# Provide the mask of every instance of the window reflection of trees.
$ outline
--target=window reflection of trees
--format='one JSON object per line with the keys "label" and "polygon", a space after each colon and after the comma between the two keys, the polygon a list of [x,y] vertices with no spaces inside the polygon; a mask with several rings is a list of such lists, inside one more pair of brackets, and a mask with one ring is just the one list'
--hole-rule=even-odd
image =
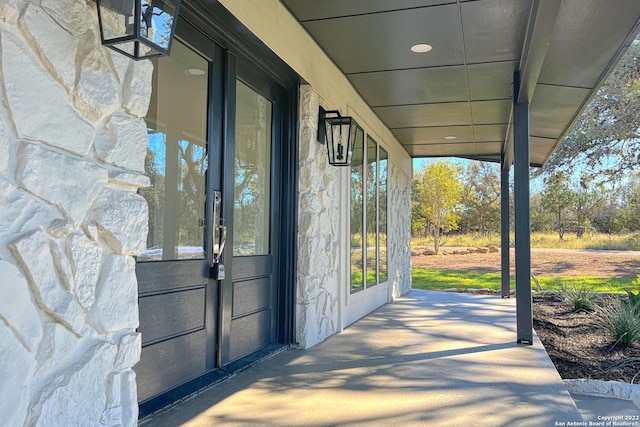
{"label": "window reflection of trees", "polygon": [[350,238],[351,242],[350,247],[351,271],[351,292],[355,292],[364,288],[364,279],[363,275],[364,267],[363,225],[364,177],[363,163],[364,149],[364,134],[362,129],[358,128],[352,157],[351,176],[351,234]]}
{"label": "window reflection of trees", "polygon": [[351,170],[351,254],[351,293],[357,292],[388,280],[387,257],[387,208],[388,152],[377,144],[372,138],[367,137],[366,153],[364,149],[364,137],[360,140],[356,139]]}
{"label": "window reflection of trees", "polygon": [[[167,137],[164,133],[150,131],[150,138],[145,161],[145,172],[149,176],[151,185],[140,190],[140,194],[147,200],[149,212],[149,230],[147,238],[147,252],[143,259],[203,258],[203,224],[206,184],[205,179],[207,167],[207,157],[205,148],[200,144],[182,140],[176,143],[178,159],[176,165],[168,165],[166,149]],[[168,194],[173,194],[175,190],[176,197],[174,202],[177,207],[177,215],[168,217],[175,218],[174,223],[165,224],[167,206],[165,202]],[[174,254],[163,252],[163,244],[172,234],[176,242]],[[166,169],[174,169],[176,179],[174,191],[166,187],[171,184],[167,181]]]}
{"label": "window reflection of trees", "polygon": [[235,256],[269,254],[270,234],[270,194],[271,178],[270,174],[271,158],[271,136],[272,104],[266,99],[243,83],[238,81],[237,86],[235,174],[234,179],[234,221],[233,252]]}
{"label": "window reflection of trees", "polygon": [[379,258],[378,266],[379,270],[379,281],[382,283],[388,280],[387,253],[387,191],[388,169],[388,154],[386,150],[380,147],[378,196],[379,194],[378,209],[378,240],[379,248],[378,252]]}
{"label": "window reflection of trees", "polygon": [[203,217],[203,212],[205,196],[205,173],[207,168],[206,151],[202,146],[182,139],[178,144],[180,178],[178,185],[180,201],[179,218],[177,230],[179,246],[192,247],[202,246],[203,233],[200,221]]}

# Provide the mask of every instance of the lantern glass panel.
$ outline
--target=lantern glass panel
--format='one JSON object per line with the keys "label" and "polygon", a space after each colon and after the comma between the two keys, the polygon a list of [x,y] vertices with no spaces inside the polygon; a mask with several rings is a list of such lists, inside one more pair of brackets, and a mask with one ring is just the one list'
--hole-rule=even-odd
{"label": "lantern glass panel", "polygon": [[101,33],[103,44],[128,56],[137,59],[169,54],[174,31],[176,25],[180,0],[98,0]]}
{"label": "lantern glass panel", "polygon": [[335,166],[348,166],[350,163],[353,149],[352,145],[356,135],[357,123],[350,117],[333,117],[325,119],[326,127],[326,140],[329,163]]}
{"label": "lantern glass panel", "polygon": [[146,40],[151,44],[158,46],[162,50],[169,50],[171,41],[171,35],[174,28],[174,20],[177,18],[176,13],[176,0],[142,0],[142,4],[140,12],[140,37]]}
{"label": "lantern glass panel", "polygon": [[135,33],[134,23],[135,9],[135,0],[100,0],[99,3],[102,36],[103,40],[107,42],[111,40],[126,37],[133,37]]}

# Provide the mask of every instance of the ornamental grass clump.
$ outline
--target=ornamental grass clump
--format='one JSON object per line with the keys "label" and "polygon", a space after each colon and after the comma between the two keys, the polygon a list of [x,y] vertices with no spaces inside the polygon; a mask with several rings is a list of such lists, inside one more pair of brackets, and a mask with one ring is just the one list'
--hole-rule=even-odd
{"label": "ornamental grass clump", "polygon": [[593,311],[595,307],[595,295],[586,284],[567,286],[562,284],[559,290],[559,294],[561,298],[572,303],[575,311]]}
{"label": "ornamental grass clump", "polygon": [[627,301],[621,300],[611,305],[596,308],[594,312],[594,326],[605,331],[615,340],[614,346],[618,344],[628,347],[634,344],[640,337],[640,306],[635,305]]}

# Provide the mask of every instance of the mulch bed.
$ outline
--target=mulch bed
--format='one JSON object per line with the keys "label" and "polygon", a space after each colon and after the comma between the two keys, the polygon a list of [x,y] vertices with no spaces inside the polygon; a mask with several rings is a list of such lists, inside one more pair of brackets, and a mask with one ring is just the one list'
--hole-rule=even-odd
{"label": "mulch bed", "polygon": [[[613,368],[615,364],[627,358],[640,358],[640,344],[636,343],[631,347],[613,346],[614,342],[605,332],[592,326],[593,314],[584,312],[575,312],[571,303],[562,301],[556,296],[552,294],[546,295],[535,295],[533,299],[533,322],[534,328],[560,375],[564,379],[594,379],[640,383],[640,361],[632,366]],[[617,299],[627,296],[609,295],[599,295],[598,305],[615,304]]]}

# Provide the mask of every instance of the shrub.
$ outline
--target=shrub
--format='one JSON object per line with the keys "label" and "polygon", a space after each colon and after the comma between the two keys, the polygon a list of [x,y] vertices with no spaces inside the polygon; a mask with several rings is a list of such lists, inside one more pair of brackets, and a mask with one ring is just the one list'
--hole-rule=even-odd
{"label": "shrub", "polygon": [[640,306],[640,292],[634,294],[632,291],[627,291],[628,299],[629,299],[626,303],[639,310]]}
{"label": "shrub", "polygon": [[640,322],[639,307],[620,301],[612,305],[601,307],[597,307],[594,312],[594,326],[609,333],[615,341],[614,345],[620,343],[625,346],[630,346],[640,338]]}
{"label": "shrub", "polygon": [[[629,299],[628,303],[634,307],[639,308],[640,306],[640,292],[635,293],[635,295],[632,291],[626,290]],[[636,279],[634,279],[630,284],[636,287],[640,287],[640,275],[637,275]]]}
{"label": "shrub", "polygon": [[586,284],[567,286],[563,284],[560,286],[559,293],[561,298],[572,303],[575,311],[593,311],[595,306],[594,300],[596,296]]}

